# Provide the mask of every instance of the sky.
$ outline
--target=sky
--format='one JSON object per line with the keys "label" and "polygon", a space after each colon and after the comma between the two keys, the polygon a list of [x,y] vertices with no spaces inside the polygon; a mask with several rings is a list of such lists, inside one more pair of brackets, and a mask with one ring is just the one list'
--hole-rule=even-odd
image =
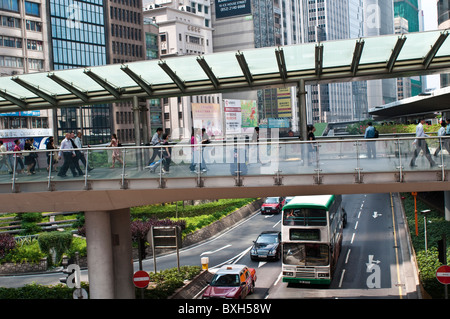
{"label": "sky", "polygon": [[432,30],[436,30],[437,28],[437,5],[436,0],[420,0],[424,16],[424,30],[427,31]]}

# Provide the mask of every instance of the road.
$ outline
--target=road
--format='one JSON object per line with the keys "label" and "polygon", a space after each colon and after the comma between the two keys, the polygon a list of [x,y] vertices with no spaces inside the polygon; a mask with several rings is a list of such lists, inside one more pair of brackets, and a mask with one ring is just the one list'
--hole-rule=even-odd
{"label": "road", "polygon": [[390,194],[372,194],[368,195],[343,195],[343,204],[348,215],[348,223],[344,231],[343,246],[339,262],[331,285],[327,288],[304,285],[289,285],[278,280],[269,291],[268,298],[392,298],[398,299],[418,298],[414,271],[409,252],[401,209],[397,198],[391,199]]}
{"label": "road", "polygon": [[[342,253],[332,283],[328,288],[303,285],[288,285],[281,280],[281,261],[251,261],[248,252],[253,242],[263,230],[281,230],[280,215],[262,215],[258,212],[250,217],[212,238],[196,245],[183,249],[179,253],[181,265],[201,265],[201,257],[209,257],[209,270],[213,271],[225,263],[241,263],[257,269],[257,279],[255,293],[248,298],[255,299],[336,298],[417,298],[415,275],[411,262],[401,210],[397,199],[391,199],[390,194],[371,194],[369,195],[343,195],[343,205],[348,215],[348,223],[344,231]],[[30,282],[46,285],[59,282],[62,273],[50,275],[18,276],[0,276],[1,286],[8,287],[19,287]],[[156,257],[156,270],[177,267],[177,257],[175,253]],[[143,271],[154,271],[153,257],[143,261]],[[87,271],[82,271],[82,280],[87,280]],[[139,265],[135,262],[135,271]]]}

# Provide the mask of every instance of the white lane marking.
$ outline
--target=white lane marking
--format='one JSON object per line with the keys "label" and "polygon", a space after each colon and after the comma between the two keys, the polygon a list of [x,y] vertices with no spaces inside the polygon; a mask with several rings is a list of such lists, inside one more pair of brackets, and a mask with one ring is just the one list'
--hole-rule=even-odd
{"label": "white lane marking", "polygon": [[212,254],[227,248],[233,245],[229,244],[213,251],[210,251],[204,252],[199,256],[202,256],[208,254]]}
{"label": "white lane marking", "polygon": [[345,272],[345,269],[343,269],[339,284],[339,288],[341,288]]}
{"label": "white lane marking", "polygon": [[352,249],[349,249],[346,256],[345,263],[346,265],[348,262],[349,257],[351,250]]}

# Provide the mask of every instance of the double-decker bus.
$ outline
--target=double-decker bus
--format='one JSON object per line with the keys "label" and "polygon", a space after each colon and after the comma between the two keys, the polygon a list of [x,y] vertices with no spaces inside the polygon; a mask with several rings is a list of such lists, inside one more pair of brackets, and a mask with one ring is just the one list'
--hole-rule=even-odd
{"label": "double-decker bus", "polygon": [[341,249],[343,229],[346,223],[346,212],[341,206],[342,199],[341,195],[315,195],[313,196],[296,196],[287,204],[283,207],[282,226],[282,278],[283,282],[293,283],[330,284],[332,279]]}

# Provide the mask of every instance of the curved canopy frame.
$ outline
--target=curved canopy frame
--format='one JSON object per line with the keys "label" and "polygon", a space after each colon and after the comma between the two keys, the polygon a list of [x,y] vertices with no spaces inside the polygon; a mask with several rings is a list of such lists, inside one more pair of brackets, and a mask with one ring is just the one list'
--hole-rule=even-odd
{"label": "curved canopy frame", "polygon": [[178,96],[208,94],[235,91],[245,91],[263,88],[296,85],[302,79],[306,84],[340,82],[440,73],[450,68],[450,42],[447,30],[433,31],[381,36],[285,46],[253,49],[235,52],[222,52],[199,56],[185,56],[160,60],[151,60],[86,68],[26,74],[12,77],[0,77],[0,112],[6,112],[64,107],[129,100],[135,97],[157,98]]}

